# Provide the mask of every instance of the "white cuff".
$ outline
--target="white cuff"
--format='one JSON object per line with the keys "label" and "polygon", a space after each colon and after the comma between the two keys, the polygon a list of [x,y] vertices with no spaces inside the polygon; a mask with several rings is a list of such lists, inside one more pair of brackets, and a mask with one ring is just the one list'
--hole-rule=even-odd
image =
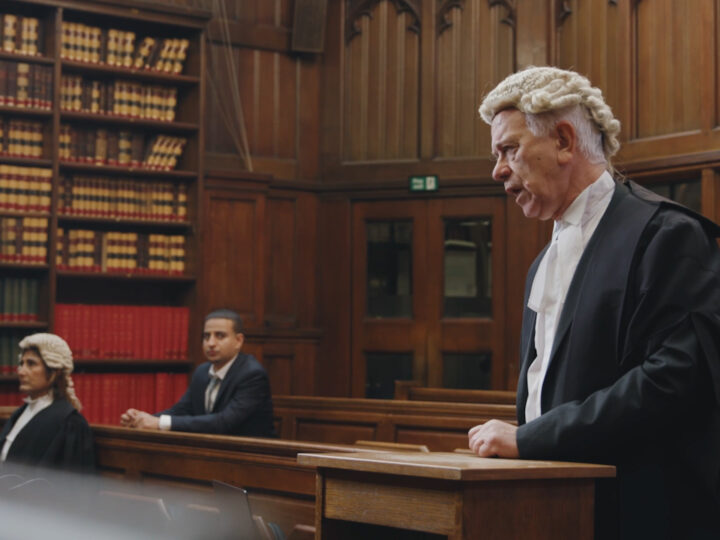
{"label": "white cuff", "polygon": [[159,423],[158,426],[160,430],[167,431],[171,430],[171,416],[169,415],[160,415],[159,419]]}

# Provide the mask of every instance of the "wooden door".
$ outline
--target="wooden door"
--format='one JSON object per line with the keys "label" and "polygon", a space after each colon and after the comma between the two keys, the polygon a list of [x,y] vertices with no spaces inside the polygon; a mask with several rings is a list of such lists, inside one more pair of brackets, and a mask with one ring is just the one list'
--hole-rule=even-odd
{"label": "wooden door", "polygon": [[428,369],[425,384],[432,387],[501,389],[505,387],[505,291],[504,200],[497,197],[474,197],[432,200],[428,202],[427,224],[427,273],[430,281],[429,310],[430,315],[427,325],[427,357]]}
{"label": "wooden door", "polygon": [[386,397],[393,377],[404,379],[423,378],[426,361],[427,308],[426,241],[426,205],[424,201],[382,201],[357,203],[353,207],[352,388],[352,397]]}
{"label": "wooden door", "polygon": [[505,372],[503,360],[504,332],[504,281],[502,272],[506,260],[502,240],[504,233],[504,204],[501,198],[470,197],[427,200],[360,202],[353,205],[353,251],[352,396],[357,397],[392,397],[393,380],[412,379],[430,386],[486,388],[503,388]]}

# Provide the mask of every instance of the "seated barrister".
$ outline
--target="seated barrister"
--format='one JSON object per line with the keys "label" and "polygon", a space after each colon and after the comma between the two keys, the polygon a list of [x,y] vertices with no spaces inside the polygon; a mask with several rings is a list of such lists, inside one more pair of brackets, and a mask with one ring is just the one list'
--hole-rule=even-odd
{"label": "seated barrister", "polygon": [[12,414],[0,433],[0,460],[32,466],[49,467],[77,471],[92,471],[95,465],[94,444],[92,433],[86,420],[80,413],[82,406],[74,391],[74,386],[70,375],[73,369],[73,361],[71,349],[63,339],[54,334],[39,333],[25,337],[19,344],[21,351],[18,368],[19,389],[28,395],[23,405]]}
{"label": "seated barrister", "polygon": [[207,361],[199,366],[194,372],[188,389],[178,402],[170,408],[154,415],[130,408],[121,417],[121,424],[125,427],[245,436],[274,437],[273,411],[269,379],[262,365],[251,355],[240,352],[245,339],[242,333],[242,321],[238,313],[224,309],[210,312],[205,319],[203,337],[203,350]]}

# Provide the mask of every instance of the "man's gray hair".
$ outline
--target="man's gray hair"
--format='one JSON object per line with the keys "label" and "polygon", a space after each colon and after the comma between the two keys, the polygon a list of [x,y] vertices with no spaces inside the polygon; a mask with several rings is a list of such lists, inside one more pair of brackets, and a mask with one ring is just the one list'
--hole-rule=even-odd
{"label": "man's gray hair", "polygon": [[[592,86],[587,78],[575,72],[552,67],[529,67],[506,78],[485,97],[479,109],[480,115],[486,123],[490,124],[497,113],[507,109],[517,109],[526,115],[528,126],[534,133],[538,130],[545,131],[542,118],[547,113],[554,113],[555,124],[562,119],[570,121],[579,133],[581,151],[592,161],[598,161],[600,147],[606,162],[619,150],[620,144],[617,137],[620,131],[620,122],[614,117],[610,108],[604,101],[601,90]],[[599,132],[600,146],[589,135],[582,125],[582,116]]]}

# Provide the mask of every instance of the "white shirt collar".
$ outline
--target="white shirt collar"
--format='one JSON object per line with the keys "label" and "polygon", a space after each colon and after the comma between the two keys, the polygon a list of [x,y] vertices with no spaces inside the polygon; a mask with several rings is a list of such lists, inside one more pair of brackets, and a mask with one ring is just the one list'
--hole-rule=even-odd
{"label": "white shirt collar", "polygon": [[29,408],[34,409],[39,407],[44,408],[52,403],[54,400],[52,389],[49,392],[39,397],[34,399],[29,396],[24,398],[24,402],[27,403]]}
{"label": "white shirt collar", "polygon": [[615,188],[615,183],[610,174],[605,170],[598,179],[584,189],[574,200],[559,219],[555,223],[555,229],[561,229],[567,226],[584,226],[602,207],[598,205],[606,195]]}
{"label": "white shirt collar", "polygon": [[214,365],[211,365],[209,371],[209,376],[212,377],[214,376],[223,381],[227,373],[232,365],[236,360],[239,354],[235,356],[235,357],[226,364],[223,367],[216,371]]}

